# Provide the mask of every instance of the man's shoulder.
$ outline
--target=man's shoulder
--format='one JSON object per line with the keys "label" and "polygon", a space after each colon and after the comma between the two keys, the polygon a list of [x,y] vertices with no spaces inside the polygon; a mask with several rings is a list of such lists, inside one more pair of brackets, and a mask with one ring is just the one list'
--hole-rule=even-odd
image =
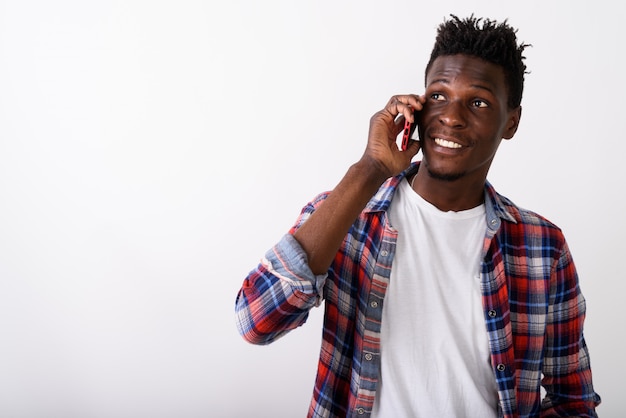
{"label": "man's shoulder", "polygon": [[380,187],[375,195],[369,201],[364,211],[365,213],[372,212],[382,212],[387,211],[391,203],[394,194],[401,180],[405,177],[405,172],[397,176],[388,178]]}
{"label": "man's shoulder", "polygon": [[[405,174],[403,173],[397,176],[388,178],[380,187],[374,196],[369,201],[361,213],[361,215],[367,215],[376,212],[383,212],[387,211],[391,202],[394,193]],[[303,213],[315,211],[329,196],[333,191],[325,191],[317,194],[302,210]]]}
{"label": "man's shoulder", "polygon": [[508,214],[513,221],[522,225],[535,226],[546,228],[556,231],[561,231],[561,229],[553,222],[544,216],[532,210],[519,206],[507,197],[497,192],[492,188],[494,199],[494,205],[504,212]]}

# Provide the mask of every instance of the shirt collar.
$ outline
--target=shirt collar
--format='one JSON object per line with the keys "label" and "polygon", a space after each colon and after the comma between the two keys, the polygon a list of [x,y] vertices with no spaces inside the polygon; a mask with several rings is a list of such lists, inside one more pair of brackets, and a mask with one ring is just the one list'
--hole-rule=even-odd
{"label": "shirt collar", "polygon": [[[485,185],[485,199],[486,217],[489,228],[497,230],[500,226],[500,220],[505,220],[510,222],[517,223],[513,210],[514,206],[508,199],[498,194],[490,183],[486,180]],[[412,163],[405,171],[396,176],[390,178],[381,186],[376,194],[368,203],[364,211],[365,213],[387,211],[391,202],[394,193],[400,183],[405,177],[409,177],[417,172],[421,162],[417,161]]]}

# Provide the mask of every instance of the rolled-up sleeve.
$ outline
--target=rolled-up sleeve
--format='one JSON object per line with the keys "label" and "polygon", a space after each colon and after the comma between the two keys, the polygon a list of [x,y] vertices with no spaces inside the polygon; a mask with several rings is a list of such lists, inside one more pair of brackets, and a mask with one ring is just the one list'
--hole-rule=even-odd
{"label": "rolled-up sleeve", "polygon": [[245,279],[236,299],[236,318],[238,330],[244,339],[253,344],[269,344],[288,332],[305,323],[309,312],[314,307],[320,305],[323,297],[323,288],[327,275],[314,275],[308,265],[306,254],[292,234],[286,234],[265,256],[258,265]]}
{"label": "rolled-up sleeve", "polygon": [[586,303],[579,286],[578,277],[569,249],[565,243],[555,270],[553,284],[551,291],[553,300],[551,301],[546,330],[546,343],[544,349],[543,384],[546,391],[543,407],[542,416],[567,417],[571,416],[588,417],[598,417],[594,409],[601,403],[601,398],[593,389],[592,376],[588,350],[583,334],[583,325],[586,314]]}

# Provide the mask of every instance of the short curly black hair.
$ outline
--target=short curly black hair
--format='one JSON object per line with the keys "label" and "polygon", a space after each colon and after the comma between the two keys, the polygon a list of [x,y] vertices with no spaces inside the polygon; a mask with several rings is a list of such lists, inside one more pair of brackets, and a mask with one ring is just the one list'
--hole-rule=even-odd
{"label": "short curly black hair", "polygon": [[446,20],[439,25],[435,42],[426,70],[426,75],[435,59],[440,56],[462,54],[474,56],[502,67],[504,71],[508,92],[508,106],[512,109],[520,106],[523,92],[524,76],[527,72],[523,54],[524,49],[531,45],[517,42],[517,30],[508,25],[507,19],[500,23],[489,19],[478,18],[473,15],[463,19],[451,14],[451,20]]}

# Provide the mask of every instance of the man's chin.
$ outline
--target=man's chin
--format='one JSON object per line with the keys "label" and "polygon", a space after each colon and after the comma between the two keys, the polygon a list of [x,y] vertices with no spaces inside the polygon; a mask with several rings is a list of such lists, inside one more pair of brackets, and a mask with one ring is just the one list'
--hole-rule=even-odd
{"label": "man's chin", "polygon": [[464,172],[460,172],[448,171],[438,169],[430,167],[428,163],[425,160],[425,167],[429,176],[434,179],[442,181],[451,182],[455,181],[463,177],[465,174]]}

